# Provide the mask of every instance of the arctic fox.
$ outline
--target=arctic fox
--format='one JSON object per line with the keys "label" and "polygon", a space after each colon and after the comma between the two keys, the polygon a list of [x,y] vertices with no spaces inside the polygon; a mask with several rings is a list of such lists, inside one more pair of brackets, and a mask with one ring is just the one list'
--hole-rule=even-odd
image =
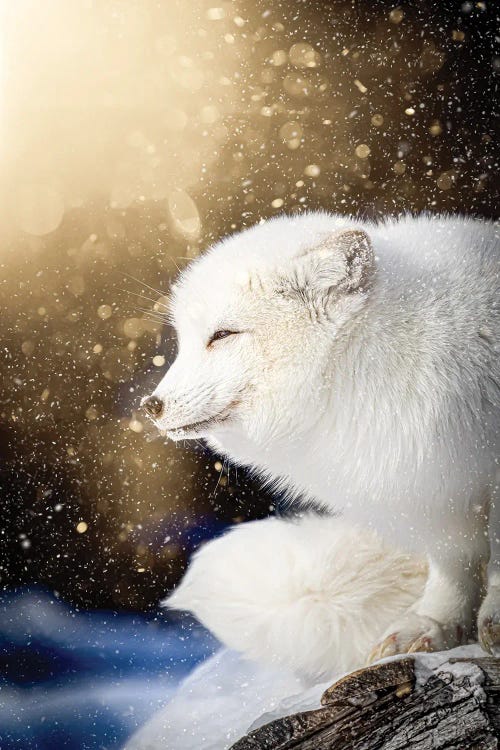
{"label": "arctic fox", "polygon": [[[178,356],[144,407],[171,439],[204,438],[210,447],[240,465],[248,467],[291,497],[308,498],[355,524],[380,533],[390,543],[427,558],[429,573],[422,593],[385,628],[369,659],[416,650],[437,650],[453,647],[476,635],[487,650],[500,645],[500,503],[497,498],[500,413],[500,369],[498,350],[500,327],[500,248],[498,227],[490,222],[450,216],[411,216],[374,223],[324,213],[313,213],[272,219],[219,242],[184,271],[172,290],[172,319],[178,335]],[[352,596],[363,591],[363,580],[352,581]],[[483,580],[490,560],[487,594]]]}

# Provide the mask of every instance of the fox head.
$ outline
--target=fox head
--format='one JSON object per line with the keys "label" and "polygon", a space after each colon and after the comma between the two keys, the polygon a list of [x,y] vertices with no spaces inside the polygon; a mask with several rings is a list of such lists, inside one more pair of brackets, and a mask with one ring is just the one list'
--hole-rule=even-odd
{"label": "fox head", "polygon": [[142,402],[160,429],[174,440],[204,437],[218,447],[239,436],[263,446],[274,439],[292,434],[299,435],[319,407],[321,392],[328,384],[332,347],[345,345],[349,324],[359,315],[369,294],[374,271],[374,260],[369,236],[356,223],[324,214],[310,214],[303,216],[278,218],[253,227],[218,243],[186,269],[171,290],[171,315],[178,339],[178,353],[176,359],[151,396]]}

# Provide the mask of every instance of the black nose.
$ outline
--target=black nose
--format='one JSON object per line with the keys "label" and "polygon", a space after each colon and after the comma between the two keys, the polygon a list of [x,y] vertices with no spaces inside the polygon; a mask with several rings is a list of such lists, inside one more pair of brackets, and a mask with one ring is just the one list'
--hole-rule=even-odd
{"label": "black nose", "polygon": [[149,415],[153,417],[158,418],[161,414],[163,410],[164,405],[162,400],[155,396],[151,396],[145,400],[142,405]]}

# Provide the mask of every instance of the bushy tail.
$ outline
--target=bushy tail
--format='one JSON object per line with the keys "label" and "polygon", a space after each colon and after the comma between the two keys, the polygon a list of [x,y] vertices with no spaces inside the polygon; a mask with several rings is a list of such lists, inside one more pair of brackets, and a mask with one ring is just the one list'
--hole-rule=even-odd
{"label": "bushy tail", "polygon": [[374,533],[351,526],[338,519],[309,514],[297,519],[270,518],[233,527],[224,536],[206,544],[196,553],[180,585],[162,604],[170,608],[190,611],[227,646],[254,660],[281,665],[315,681],[336,673],[349,671],[363,665],[370,650],[393,620],[397,619],[421,595],[426,579],[426,567],[421,561],[386,546]]}

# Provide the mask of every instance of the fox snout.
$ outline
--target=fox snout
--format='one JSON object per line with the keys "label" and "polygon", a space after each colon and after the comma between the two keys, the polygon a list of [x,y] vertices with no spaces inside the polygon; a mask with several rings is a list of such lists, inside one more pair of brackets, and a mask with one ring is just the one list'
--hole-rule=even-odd
{"label": "fox snout", "polygon": [[203,398],[197,397],[197,390],[192,392],[179,394],[163,393],[156,391],[152,394],[143,398],[141,402],[141,407],[145,413],[172,437],[171,433],[191,431],[195,428],[199,428],[219,416],[212,413],[210,402],[205,393],[201,392]]}
{"label": "fox snout", "polygon": [[170,439],[183,439],[207,434],[232,418],[236,407],[240,400],[239,395],[242,387],[226,376],[225,370],[221,366],[217,368],[206,362],[195,362],[191,359],[180,360],[177,358],[153,392],[141,400],[141,408]]}
{"label": "fox snout", "polygon": [[141,401],[141,406],[151,418],[157,419],[161,417],[164,411],[164,401],[157,396],[153,395],[152,396],[146,397]]}

